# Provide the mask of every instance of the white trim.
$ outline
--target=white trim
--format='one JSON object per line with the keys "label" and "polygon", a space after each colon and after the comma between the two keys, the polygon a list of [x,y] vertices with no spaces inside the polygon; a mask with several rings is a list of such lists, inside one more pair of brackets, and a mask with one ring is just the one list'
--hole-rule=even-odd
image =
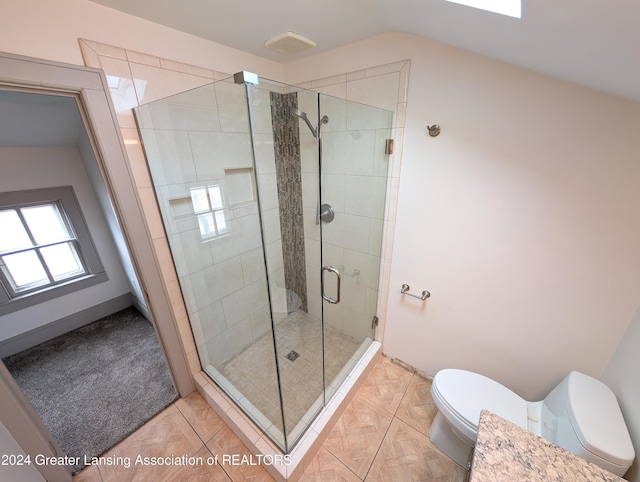
{"label": "white trim", "polygon": [[[101,70],[5,53],[0,53],[0,88],[44,92],[56,95],[66,95],[75,97],[88,130],[98,163],[114,205],[137,274],[175,385],[180,395],[185,396],[195,389],[186,354],[181,343],[177,324],[154,252],[152,239],[147,226],[117,123],[116,116],[109,95],[105,76]],[[8,374],[4,366],[0,366],[0,371],[4,376],[0,384],[0,419],[27,454],[52,453],[51,436]],[[45,478],[52,482],[71,480],[69,467],[47,465]],[[6,388],[13,383],[15,389]]]}
{"label": "white trim", "polygon": [[[62,457],[64,454],[24,396],[4,365],[0,362],[0,420],[27,455],[30,455],[32,462],[39,455],[47,457]],[[34,465],[48,482],[70,482],[72,478],[71,466],[53,465]]]}
{"label": "white trim", "polygon": [[195,390],[195,386],[181,340],[177,324],[155,253],[154,245],[145,218],[121,136],[104,73],[98,69],[18,56],[13,54],[0,53],[0,84],[19,86],[23,88],[32,87],[39,90],[48,89],[49,93],[75,96],[79,102],[79,108],[85,122],[105,183],[110,194],[144,294],[176,387],[181,396],[185,396]]}
{"label": "white trim", "polygon": [[75,97],[95,152],[99,167],[113,202],[137,274],[175,385],[181,396],[185,396],[195,390],[194,384],[187,357],[181,342],[177,324],[155,253],[153,242],[145,218],[121,136],[104,73],[100,69],[72,65],[0,52],[0,87]]}

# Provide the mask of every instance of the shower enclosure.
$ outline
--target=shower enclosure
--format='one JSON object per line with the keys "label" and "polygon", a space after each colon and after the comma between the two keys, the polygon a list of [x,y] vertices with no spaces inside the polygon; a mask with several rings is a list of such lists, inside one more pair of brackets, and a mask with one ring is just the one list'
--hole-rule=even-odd
{"label": "shower enclosure", "polygon": [[385,146],[391,136],[392,112],[271,81],[244,73],[136,108],[136,117],[203,369],[282,450],[288,453],[350,372],[373,339],[378,293],[388,162]]}

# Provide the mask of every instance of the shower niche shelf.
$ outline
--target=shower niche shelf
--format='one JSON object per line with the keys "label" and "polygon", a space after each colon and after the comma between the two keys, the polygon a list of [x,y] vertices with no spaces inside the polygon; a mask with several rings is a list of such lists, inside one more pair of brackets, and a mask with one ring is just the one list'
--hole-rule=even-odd
{"label": "shower niche shelf", "polygon": [[229,203],[230,206],[237,206],[256,201],[256,191],[254,183],[253,168],[235,168],[233,169],[225,169],[225,181]]}

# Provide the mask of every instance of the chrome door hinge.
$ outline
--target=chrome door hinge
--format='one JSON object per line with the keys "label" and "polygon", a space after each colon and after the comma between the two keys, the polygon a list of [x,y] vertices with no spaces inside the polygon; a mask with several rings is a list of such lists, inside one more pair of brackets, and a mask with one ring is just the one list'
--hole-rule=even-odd
{"label": "chrome door hinge", "polygon": [[378,316],[374,315],[372,319],[372,323],[371,328],[374,329],[378,326],[379,320]]}

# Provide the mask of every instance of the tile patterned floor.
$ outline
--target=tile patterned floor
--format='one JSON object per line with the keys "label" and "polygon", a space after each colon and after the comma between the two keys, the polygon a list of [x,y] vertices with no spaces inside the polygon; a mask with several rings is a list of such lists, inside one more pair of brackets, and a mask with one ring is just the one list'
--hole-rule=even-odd
{"label": "tile patterned floor", "polygon": [[[322,370],[322,323],[303,311],[299,310],[276,322],[276,342],[280,375],[284,389],[282,393],[283,398],[287,432],[291,432],[321,395],[323,383]],[[273,339],[270,333],[261,338],[223,366],[215,367],[226,377],[242,396],[246,397],[264,416],[282,430],[282,418],[277,381]],[[329,384],[338,376],[339,372],[360,346],[360,342],[342,333],[334,327],[327,325],[324,333],[326,352],[326,379]],[[293,349],[299,356],[292,361],[286,357]]]}
{"label": "tile patterned floor", "polygon": [[[430,382],[385,358],[381,357],[340,418],[301,478],[303,482],[322,481],[382,481],[397,482],[408,481],[463,482],[465,472],[435,448],[428,439],[428,428],[436,413],[436,408],[430,396]],[[152,457],[164,457],[176,454],[207,458],[228,454],[249,455],[248,450],[197,392],[179,400],[111,450],[105,456],[131,457],[133,461],[137,455]],[[203,465],[178,466],[140,466],[127,469],[121,466],[91,466],[76,476],[73,482],[182,481],[268,481],[272,479],[263,467],[256,465]]]}

